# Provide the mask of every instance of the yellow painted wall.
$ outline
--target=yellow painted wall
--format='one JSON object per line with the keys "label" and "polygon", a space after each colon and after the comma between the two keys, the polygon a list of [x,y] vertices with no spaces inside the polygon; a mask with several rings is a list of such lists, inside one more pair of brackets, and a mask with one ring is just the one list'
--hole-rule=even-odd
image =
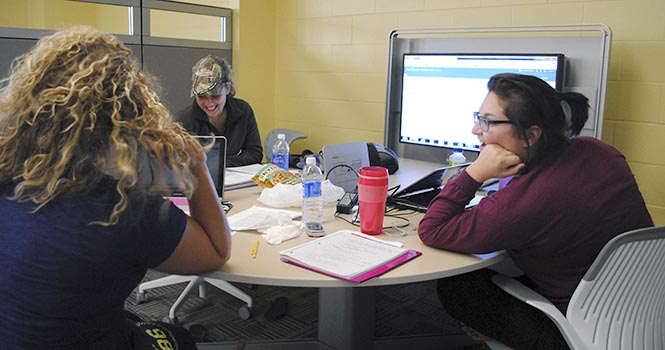
{"label": "yellow painted wall", "polygon": [[[238,75],[238,85],[244,85],[242,93],[254,96],[274,96],[274,126],[298,129],[308,134],[308,138],[294,142],[295,152],[307,148],[318,151],[324,144],[355,141],[383,142],[388,33],[392,28],[581,23],[604,23],[612,27],[613,35],[603,139],[624,153],[634,172],[656,224],[665,226],[665,58],[665,1],[659,0],[240,0],[240,48],[236,61],[243,65],[256,62],[253,51],[260,51],[271,39],[275,48],[275,57],[262,57],[263,64],[274,64],[274,86],[257,84],[256,76]],[[266,14],[258,3],[274,7],[274,33],[265,32],[261,39],[248,42],[241,32],[265,29]]]}
{"label": "yellow painted wall", "polygon": [[[584,23],[604,23],[612,27],[613,37],[603,132],[603,139],[624,153],[633,170],[656,224],[665,226],[665,95],[665,1],[661,0],[186,0],[191,2],[232,8],[234,12],[233,65],[239,96],[249,101],[255,109],[262,136],[275,127],[293,128],[307,133],[309,138],[294,142],[294,153],[307,148],[318,152],[324,144],[357,141],[383,142],[388,39],[388,33],[392,28]],[[57,0],[0,0],[4,10],[0,15],[0,25],[9,27],[11,23],[28,23],[30,27],[52,28],[73,19],[69,4],[49,5]],[[50,23],[46,13],[60,15],[60,23]],[[102,23],[100,12],[82,16]]]}

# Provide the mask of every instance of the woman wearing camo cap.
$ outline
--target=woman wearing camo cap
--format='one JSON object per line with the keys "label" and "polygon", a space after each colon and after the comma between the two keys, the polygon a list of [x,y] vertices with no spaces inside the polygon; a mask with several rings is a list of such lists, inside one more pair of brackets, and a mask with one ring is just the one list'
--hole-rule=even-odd
{"label": "woman wearing camo cap", "polygon": [[197,62],[192,69],[192,83],[191,96],[195,98],[190,106],[178,112],[175,118],[189,131],[198,135],[215,135],[227,137],[227,151],[226,166],[230,167],[261,163],[263,156],[263,152],[260,135],[254,113],[248,102],[235,97],[235,89],[232,77],[233,73],[227,62],[220,57],[208,55]]}

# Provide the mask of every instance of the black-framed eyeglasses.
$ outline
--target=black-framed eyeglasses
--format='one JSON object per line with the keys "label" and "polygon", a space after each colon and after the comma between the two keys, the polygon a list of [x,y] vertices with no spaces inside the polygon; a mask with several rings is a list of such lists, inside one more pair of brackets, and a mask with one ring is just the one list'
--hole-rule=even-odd
{"label": "black-framed eyeglasses", "polygon": [[480,115],[480,112],[473,112],[474,123],[478,123],[481,130],[486,132],[489,131],[490,125],[495,124],[513,124],[513,122],[509,120],[492,120],[484,116]]}

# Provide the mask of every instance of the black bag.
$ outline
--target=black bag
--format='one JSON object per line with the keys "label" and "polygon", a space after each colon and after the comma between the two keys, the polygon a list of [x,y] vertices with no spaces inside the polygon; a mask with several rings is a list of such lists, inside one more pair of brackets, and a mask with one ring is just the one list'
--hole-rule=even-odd
{"label": "black bag", "polygon": [[370,165],[375,166],[380,166],[384,167],[388,169],[389,174],[393,174],[399,169],[398,158],[394,151],[382,145],[378,144],[371,143],[367,143]]}

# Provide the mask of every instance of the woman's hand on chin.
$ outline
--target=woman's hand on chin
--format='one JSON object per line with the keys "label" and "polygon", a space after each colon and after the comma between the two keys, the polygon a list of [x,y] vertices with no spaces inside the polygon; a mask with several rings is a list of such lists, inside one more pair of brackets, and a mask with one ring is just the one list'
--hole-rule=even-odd
{"label": "woman's hand on chin", "polygon": [[497,144],[487,144],[482,149],[478,157],[465,171],[477,182],[482,183],[489,179],[496,178],[501,178],[517,174],[523,169],[525,165],[522,161],[519,156],[504,148]]}

